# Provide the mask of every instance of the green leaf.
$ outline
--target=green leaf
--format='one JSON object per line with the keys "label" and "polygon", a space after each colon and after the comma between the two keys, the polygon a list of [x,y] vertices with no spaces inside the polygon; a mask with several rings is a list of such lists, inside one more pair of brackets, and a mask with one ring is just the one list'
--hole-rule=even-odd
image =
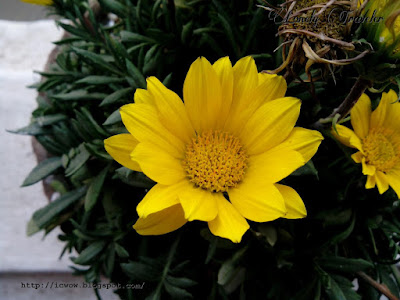
{"label": "green leaf", "polygon": [[303,166],[293,172],[291,175],[295,176],[312,175],[316,176],[317,180],[318,178],[318,172],[313,163],[311,159],[310,161]]}
{"label": "green leaf", "polygon": [[343,272],[348,273],[355,273],[359,271],[364,271],[369,269],[374,268],[374,264],[368,261],[361,259],[354,259],[342,257],[332,256],[325,256],[317,260],[317,262],[323,269]]}
{"label": "green leaf", "polygon": [[330,300],[347,300],[342,290],[336,281],[331,277],[329,277],[329,285],[323,286],[325,287],[325,291],[327,295]]}
{"label": "green leaf", "polygon": [[109,116],[103,124],[104,126],[109,125],[111,125],[122,121],[121,116],[119,109],[117,109]]}
{"label": "green leaf", "polygon": [[46,206],[36,211],[33,215],[31,219],[28,224],[27,235],[30,236],[42,229],[51,224],[53,219],[55,218],[66,209],[84,196],[86,190],[85,186],[80,188],[64,194],[55,200],[51,202]]}
{"label": "green leaf", "polygon": [[165,281],[164,284],[164,286],[169,295],[173,298],[171,299],[192,299],[193,297],[191,294],[184,289],[174,286]]}
{"label": "green leaf", "polygon": [[128,258],[129,256],[129,252],[123,247],[117,243],[115,243],[115,249],[118,256],[122,258]]}
{"label": "green leaf", "polygon": [[45,160],[38,164],[29,174],[24,181],[22,185],[22,187],[31,185],[45,178],[51,174],[56,170],[62,165],[61,161],[61,157],[53,157]]}
{"label": "green leaf", "polygon": [[80,56],[87,59],[95,64],[100,67],[107,71],[123,76],[124,74],[113,66],[112,64],[106,61],[103,55],[97,54],[94,53],[89,51],[74,47],[71,47],[73,51],[74,51]]}
{"label": "green leaf", "polygon": [[142,280],[149,281],[153,282],[158,280],[160,278],[161,274],[161,270],[156,269],[152,265],[148,265],[144,263],[131,261],[132,262],[126,263],[122,263],[121,266],[122,270],[133,280]]}
{"label": "green leaf", "polygon": [[198,283],[188,278],[180,277],[181,278],[171,276],[167,276],[166,279],[167,282],[174,286],[185,288],[193,286],[197,284]]}
{"label": "green leaf", "polygon": [[113,77],[107,76],[101,76],[91,75],[77,81],[75,82],[78,84],[96,85],[100,85],[114,83],[118,83],[126,81],[122,78]]}
{"label": "green leaf", "polygon": [[227,284],[231,280],[232,280],[238,271],[239,271],[240,267],[238,267],[239,263],[247,250],[248,246],[246,246],[236,252],[231,258],[223,263],[218,272],[218,284],[223,285]]}
{"label": "green leaf", "polygon": [[108,94],[100,93],[89,93],[88,91],[84,90],[75,90],[73,91],[68,93],[52,95],[51,97],[58,100],[68,101],[89,100],[101,100],[108,96],[106,95]]}
{"label": "green leaf", "polygon": [[67,119],[67,116],[63,114],[56,114],[52,115],[47,115],[34,118],[34,120],[38,125],[43,126],[47,126],[58,122],[63,120]]}
{"label": "green leaf", "polygon": [[[133,88],[129,87],[131,88],[127,88],[115,91],[115,92],[109,95],[101,102],[99,106],[105,106],[113,103],[119,100],[129,93],[133,91]],[[133,94],[132,97],[130,98],[133,98]]]}
{"label": "green leaf", "polygon": [[121,179],[123,182],[132,186],[144,188],[149,188],[153,187],[156,183],[149,178],[147,176],[140,172],[133,171],[127,168],[123,167],[121,167],[115,171],[115,175],[114,177]]}
{"label": "green leaf", "polygon": [[83,143],[78,147],[78,149],[79,153],[72,158],[70,158],[70,161],[65,171],[65,175],[68,177],[75,173],[77,171],[84,165],[89,158],[90,154],[85,147]]}
{"label": "green leaf", "polygon": [[123,5],[119,2],[114,0],[99,0],[100,5],[101,3],[101,7],[102,7],[117,15],[122,17],[126,15],[128,10],[127,11],[127,7]]}
{"label": "green leaf", "polygon": [[85,198],[85,202],[84,207],[85,207],[85,211],[89,211],[93,208],[97,201],[99,196],[105,179],[109,169],[110,165],[109,165],[105,168],[94,178],[89,187]]}
{"label": "green leaf", "polygon": [[45,134],[46,132],[46,130],[40,126],[40,125],[35,122],[30,124],[29,125],[19,129],[11,130],[7,130],[7,132],[15,134],[26,135],[33,135],[33,136]]}
{"label": "green leaf", "polygon": [[144,88],[146,87],[146,81],[144,76],[143,75],[135,65],[130,61],[126,59],[126,65],[128,73],[136,83],[137,87]]}
{"label": "green leaf", "polygon": [[103,250],[106,244],[106,241],[96,241],[92,243],[87,247],[80,253],[79,257],[71,259],[75,264],[86,265],[90,265],[91,261],[93,261],[98,254]]}
{"label": "green leaf", "polygon": [[123,42],[127,42],[144,43],[153,44],[157,43],[155,40],[146,36],[141,35],[137,33],[126,31],[121,31],[120,36],[121,34],[121,39]]}

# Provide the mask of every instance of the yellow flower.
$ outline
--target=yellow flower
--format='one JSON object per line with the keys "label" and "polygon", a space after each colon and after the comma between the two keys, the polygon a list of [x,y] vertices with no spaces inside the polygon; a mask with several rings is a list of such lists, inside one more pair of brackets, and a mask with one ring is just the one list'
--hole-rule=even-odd
{"label": "yellow flower", "polygon": [[294,127],[300,113],[300,100],[286,96],[286,82],[281,76],[258,73],[254,60],[250,57],[243,58],[232,67],[229,58],[225,57],[211,65],[205,58],[199,58],[191,65],[184,83],[183,92],[184,104],[177,94],[168,89],[155,77],[147,78],[147,90],[138,88],[134,96],[135,103],[126,105],[120,109],[122,120],[130,134],[117,135],[105,140],[105,148],[116,161],[133,170],[141,171],[157,183],[137,206],[139,218],[133,228],[141,235],[155,235],[167,233],[177,229],[188,221],[199,220],[208,222],[209,229],[215,235],[239,242],[249,227],[246,219],[258,222],[266,222],[282,217],[293,219],[306,217],[306,210],[301,198],[293,188],[276,183],[307,162],[315,153],[322,139],[320,132]]}
{"label": "yellow flower", "polygon": [[25,3],[40,5],[49,6],[53,4],[53,0],[20,0],[23,2],[27,2]]}
{"label": "yellow flower", "polygon": [[371,102],[368,96],[364,94],[351,111],[351,123],[354,131],[342,125],[336,125],[337,133],[332,131],[339,141],[345,145],[360,150],[351,156],[356,163],[362,163],[362,173],[368,176],[365,188],[370,189],[377,186],[380,194],[384,193],[391,185],[400,199],[400,103],[396,101],[399,99],[392,89],[389,93],[383,93],[380,103],[376,110],[371,113]]}
{"label": "yellow flower", "polygon": [[380,54],[383,54],[396,59],[400,57],[400,52],[399,54],[400,46],[400,2],[397,0],[370,0],[364,9],[366,12],[366,16],[373,19],[374,21],[362,23],[368,33],[367,40],[373,44],[375,50]]}

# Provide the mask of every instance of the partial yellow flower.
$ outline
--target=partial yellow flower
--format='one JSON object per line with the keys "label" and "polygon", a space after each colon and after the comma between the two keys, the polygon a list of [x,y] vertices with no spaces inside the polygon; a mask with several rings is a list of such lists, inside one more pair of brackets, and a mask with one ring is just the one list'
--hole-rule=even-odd
{"label": "partial yellow flower", "polygon": [[333,129],[332,131],[338,140],[345,145],[360,150],[351,156],[356,163],[362,163],[362,173],[367,176],[366,188],[370,189],[377,186],[380,194],[384,193],[391,186],[400,198],[400,105],[396,94],[392,89],[388,93],[383,93],[382,98],[376,110],[371,113],[371,102],[369,97],[365,94],[359,99],[357,103],[351,111],[351,122],[353,130],[341,125],[337,125],[337,134]]}
{"label": "partial yellow flower", "polygon": [[391,58],[398,59],[400,55],[400,3],[398,0],[370,0],[364,9],[366,12],[366,16],[373,19],[374,21],[362,23],[368,34],[367,40],[373,45],[374,49],[378,54],[382,54]]}
{"label": "partial yellow flower", "polygon": [[319,132],[298,127],[294,127],[300,113],[300,100],[286,96],[286,82],[281,76],[258,73],[254,60],[250,57],[243,58],[232,67],[229,58],[225,57],[211,65],[205,58],[199,58],[191,65],[185,80],[183,90],[184,103],[177,94],[168,89],[155,77],[147,78],[147,90],[137,89],[134,96],[135,103],[126,105],[120,109],[122,120],[130,134],[120,134],[105,140],[105,148],[116,161],[133,170],[141,171],[157,183],[147,194],[137,207],[139,218],[133,228],[141,235],[155,235],[167,233],[177,229],[189,221],[198,220],[208,222],[209,228],[214,235],[239,243],[249,227],[246,219],[258,222],[268,222],[281,217],[293,219],[306,217],[306,209],[302,200],[294,189],[277,183],[310,160],[317,150],[323,138]]}
{"label": "partial yellow flower", "polygon": [[48,6],[52,5],[54,3],[53,0],[21,0],[21,1],[26,3],[39,5]]}

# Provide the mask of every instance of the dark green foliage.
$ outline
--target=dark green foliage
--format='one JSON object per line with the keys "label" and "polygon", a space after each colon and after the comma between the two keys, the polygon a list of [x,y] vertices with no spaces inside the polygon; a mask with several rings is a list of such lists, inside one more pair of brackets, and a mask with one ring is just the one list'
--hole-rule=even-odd
{"label": "dark green foliage", "polygon": [[[265,11],[256,7],[257,1],[231,0],[154,1],[134,0],[100,0],[101,10],[95,12],[85,0],[55,0],[54,13],[69,21],[58,23],[70,35],[57,43],[60,50],[50,69],[40,73],[45,79],[36,86],[41,95],[30,125],[12,132],[34,136],[53,157],[39,164],[25,180],[24,185],[32,184],[52,174],[58,177],[51,185],[62,194],[58,199],[34,213],[28,227],[28,235],[43,229],[48,232],[59,225],[64,233],[58,237],[65,243],[65,251],[77,250],[79,256],[71,260],[84,268],[74,268],[75,274],[84,276],[87,282],[97,283],[102,273],[121,286],[143,284],[143,289],[120,288],[117,292],[122,299],[304,299],[339,300],[378,299],[379,293],[359,277],[359,272],[364,272],[377,281],[386,285],[394,295],[399,296],[399,271],[390,265],[398,262],[400,234],[399,203],[392,190],[381,196],[374,190],[365,190],[361,170],[350,158],[351,151],[339,145],[325,132],[325,140],[313,160],[283,181],[300,193],[308,210],[308,218],[301,220],[277,220],[266,225],[253,223],[239,245],[212,235],[204,222],[192,222],[176,232],[156,237],[141,237],[131,228],[137,218],[136,206],[155,183],[144,175],[120,166],[105,152],[103,139],[125,131],[118,108],[132,102],[135,88],[146,88],[146,77],[155,76],[180,95],[186,73],[191,63],[199,56],[204,56],[212,62],[222,56],[229,56],[233,63],[243,56],[253,55],[260,70],[276,68],[281,62],[273,59],[273,51],[280,43],[275,37],[276,27]],[[312,97],[307,84],[292,82],[287,94],[302,99],[302,112],[297,126],[309,127],[321,117],[328,115],[342,100],[350,88],[354,70],[348,66],[345,78],[337,78],[337,85],[315,82],[315,91],[320,103]],[[358,277],[359,290],[355,290],[352,283]],[[112,23],[106,18],[110,13],[114,14]]]}

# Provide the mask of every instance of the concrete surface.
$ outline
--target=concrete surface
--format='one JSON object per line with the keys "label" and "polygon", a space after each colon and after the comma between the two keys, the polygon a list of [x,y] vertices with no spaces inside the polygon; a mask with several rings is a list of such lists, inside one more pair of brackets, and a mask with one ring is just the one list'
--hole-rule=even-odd
{"label": "concrete surface", "polygon": [[31,21],[35,20],[44,19],[47,17],[47,11],[45,7],[37,5],[33,5],[16,0],[0,0],[0,19],[8,20],[21,21]]}
{"label": "concrete surface", "polygon": [[[0,20],[0,164],[1,168],[0,177],[0,299],[7,299],[18,300],[27,299],[31,300],[38,299],[48,300],[52,299],[96,299],[93,290],[89,288],[39,289],[21,287],[21,282],[43,283],[48,282],[75,282],[82,283],[83,279],[79,277],[72,277],[71,270],[67,267],[73,264],[68,260],[68,253],[60,262],[58,258],[64,245],[56,238],[60,230],[55,230],[43,239],[43,233],[38,233],[32,237],[26,237],[26,226],[34,211],[46,205],[47,201],[43,193],[41,182],[29,187],[20,188],[21,183],[36,164],[36,160],[32,150],[30,137],[8,133],[5,129],[14,129],[26,126],[29,122],[31,113],[36,107],[36,91],[25,87],[41,79],[32,70],[42,70],[53,46],[50,42],[58,40],[62,33],[57,30],[53,21],[21,22],[12,22]],[[118,299],[110,290],[101,290],[103,299]],[[1,0],[1,8],[4,0]]]}

